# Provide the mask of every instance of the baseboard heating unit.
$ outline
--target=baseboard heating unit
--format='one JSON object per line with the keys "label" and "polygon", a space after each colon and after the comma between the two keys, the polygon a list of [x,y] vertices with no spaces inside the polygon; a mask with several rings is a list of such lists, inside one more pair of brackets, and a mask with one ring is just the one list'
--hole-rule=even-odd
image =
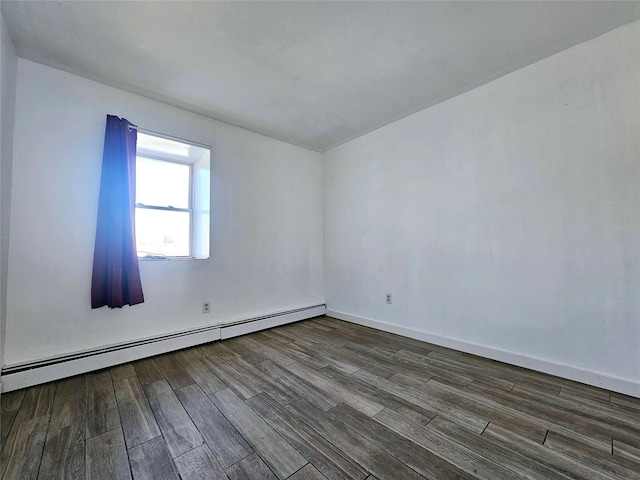
{"label": "baseboard heating unit", "polygon": [[322,304],[229,322],[131,341],[13,365],[8,365],[2,368],[2,391],[7,392],[104,368],[218,340],[230,338],[322,315],[326,313],[326,306]]}

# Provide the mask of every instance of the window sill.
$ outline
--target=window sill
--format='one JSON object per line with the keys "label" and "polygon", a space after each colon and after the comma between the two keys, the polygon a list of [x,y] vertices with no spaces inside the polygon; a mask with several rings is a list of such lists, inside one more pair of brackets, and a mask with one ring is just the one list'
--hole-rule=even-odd
{"label": "window sill", "polygon": [[201,260],[207,260],[203,258],[185,257],[174,257],[150,256],[148,257],[138,257],[138,261],[143,261],[145,262],[149,261],[153,262],[160,261],[178,261]]}

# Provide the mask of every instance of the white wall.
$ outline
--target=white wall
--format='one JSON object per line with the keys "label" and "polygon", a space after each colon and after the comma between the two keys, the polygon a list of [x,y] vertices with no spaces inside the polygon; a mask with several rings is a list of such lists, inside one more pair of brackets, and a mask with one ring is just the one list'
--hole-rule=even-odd
{"label": "white wall", "polygon": [[14,123],[15,97],[16,84],[17,56],[6,27],[4,19],[0,12],[0,367],[3,363],[6,315],[8,262],[11,191],[12,158]]}
{"label": "white wall", "polygon": [[[640,48],[640,24],[636,22],[534,64],[450,100],[396,122],[324,154],[325,297],[328,309],[473,345],[621,379],[640,385]],[[384,292],[393,292],[393,304],[385,305]]]}
{"label": "white wall", "polygon": [[[181,330],[323,303],[322,242],[322,166],[319,154],[19,58],[16,101],[5,365]],[[146,303],[120,310],[90,309],[90,283],[104,131],[106,113],[121,116],[144,128],[212,146],[212,214],[211,259],[204,261],[171,261],[141,262],[141,273]],[[211,314],[201,314],[201,302],[211,301]]]}

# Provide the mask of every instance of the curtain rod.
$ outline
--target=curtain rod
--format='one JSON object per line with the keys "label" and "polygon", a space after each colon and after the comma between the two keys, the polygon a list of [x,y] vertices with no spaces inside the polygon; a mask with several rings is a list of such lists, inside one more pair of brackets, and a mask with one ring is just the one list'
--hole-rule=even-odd
{"label": "curtain rod", "polygon": [[135,130],[139,132],[163,138],[170,140],[178,141],[182,143],[186,143],[190,145],[207,149],[212,150],[212,146],[185,139],[146,129],[143,129],[137,126],[138,125],[129,124],[128,128],[130,131]]}

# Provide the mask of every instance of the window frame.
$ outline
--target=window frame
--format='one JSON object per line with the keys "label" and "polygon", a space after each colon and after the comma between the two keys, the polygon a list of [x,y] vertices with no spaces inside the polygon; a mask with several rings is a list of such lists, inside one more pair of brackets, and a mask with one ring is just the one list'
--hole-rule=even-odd
{"label": "window frame", "polygon": [[[200,205],[199,212],[206,206],[206,222],[201,222],[200,228],[207,228],[206,243],[206,256],[196,254],[197,223],[195,218],[197,201],[196,194],[195,170],[198,160],[186,160],[178,155],[136,147],[136,159],[141,158],[189,166],[189,177],[188,208],[180,208],[176,207],[145,204],[138,202],[136,197],[135,209],[139,209],[179,212],[185,212],[189,214],[189,230],[188,255],[155,255],[137,256],[139,261],[184,260],[207,260],[210,255],[209,233],[210,225],[210,204]],[[208,158],[206,162],[206,168],[198,167],[208,172],[209,178],[206,187],[206,200],[210,203],[210,179],[211,147],[202,144],[155,132],[138,128],[138,132],[147,136],[171,141],[208,151]]]}

